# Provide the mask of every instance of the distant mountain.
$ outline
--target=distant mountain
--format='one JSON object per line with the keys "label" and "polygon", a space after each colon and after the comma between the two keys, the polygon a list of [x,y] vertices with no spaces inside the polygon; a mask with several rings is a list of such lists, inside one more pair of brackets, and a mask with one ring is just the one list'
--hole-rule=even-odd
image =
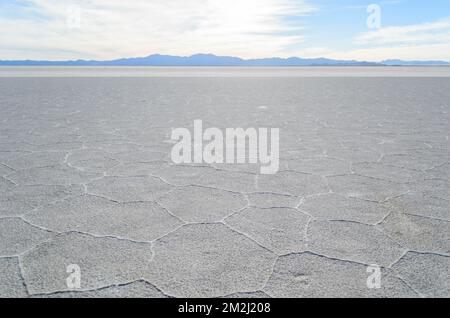
{"label": "distant mountain", "polygon": [[32,60],[0,61],[0,66],[372,66],[395,65],[450,65],[448,62],[436,61],[427,61],[429,62],[414,61],[388,60],[380,63],[350,60],[336,60],[324,58],[317,58],[307,59],[295,57],[287,58],[281,58],[245,59],[227,56],[218,56],[211,54],[198,54],[186,57],[155,54],[146,57],[130,58],[124,58],[120,59],[103,61],[87,60],[55,61],[36,61]]}

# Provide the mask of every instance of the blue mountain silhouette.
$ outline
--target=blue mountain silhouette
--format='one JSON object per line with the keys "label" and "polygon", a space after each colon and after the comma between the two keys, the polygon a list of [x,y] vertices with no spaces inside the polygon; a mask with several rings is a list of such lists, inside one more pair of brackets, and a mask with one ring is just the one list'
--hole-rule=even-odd
{"label": "blue mountain silhouette", "polygon": [[379,63],[353,60],[336,60],[324,58],[315,58],[309,59],[296,57],[286,58],[277,58],[279,57],[256,59],[242,59],[237,57],[225,56],[218,56],[211,54],[198,54],[190,56],[176,56],[155,54],[146,57],[128,58],[101,61],[93,60],[48,61],[44,60],[0,60],[0,66],[371,66],[394,65],[450,65],[450,62],[438,61],[415,61],[387,60]]}

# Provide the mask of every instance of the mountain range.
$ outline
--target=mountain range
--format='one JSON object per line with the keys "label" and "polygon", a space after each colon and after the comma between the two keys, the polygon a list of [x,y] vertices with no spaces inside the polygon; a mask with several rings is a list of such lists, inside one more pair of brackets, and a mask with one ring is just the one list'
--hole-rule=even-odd
{"label": "mountain range", "polygon": [[416,61],[390,60],[379,62],[371,62],[351,60],[338,60],[323,58],[301,58],[297,57],[285,58],[280,58],[244,59],[236,57],[226,56],[218,56],[211,54],[198,54],[190,56],[176,56],[155,54],[146,57],[128,58],[101,61],[97,60],[79,60],[57,61],[35,60],[0,60],[0,66],[403,66],[450,65],[450,62],[440,61]]}

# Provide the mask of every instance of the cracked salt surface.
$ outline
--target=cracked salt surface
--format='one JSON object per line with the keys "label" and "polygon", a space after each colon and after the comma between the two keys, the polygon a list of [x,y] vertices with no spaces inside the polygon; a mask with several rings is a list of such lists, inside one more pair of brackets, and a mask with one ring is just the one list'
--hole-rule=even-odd
{"label": "cracked salt surface", "polygon": [[[222,78],[91,78],[0,78],[0,115],[3,119],[0,137],[0,297],[396,297],[450,297],[450,196],[449,157],[450,111],[441,101],[450,99],[450,78],[328,78],[267,76],[256,78],[228,75]],[[212,127],[280,127],[280,172],[274,176],[258,175],[258,169],[250,165],[173,165],[169,159],[171,127],[188,127],[199,117]],[[78,263],[82,272],[81,290],[72,290],[66,286],[66,267]],[[382,267],[381,289],[367,289],[367,266],[375,263]]]}

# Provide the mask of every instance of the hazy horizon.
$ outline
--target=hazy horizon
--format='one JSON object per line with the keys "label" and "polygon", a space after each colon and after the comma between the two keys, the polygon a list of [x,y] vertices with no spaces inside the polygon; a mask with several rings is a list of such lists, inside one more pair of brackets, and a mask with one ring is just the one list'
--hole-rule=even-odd
{"label": "hazy horizon", "polygon": [[307,58],[297,56],[293,56],[285,58],[276,56],[261,58],[243,58],[235,56],[222,56],[209,53],[199,53],[186,56],[168,55],[157,53],[136,57],[118,57],[113,59],[103,60],[72,59],[70,60],[35,60],[31,59],[13,60],[0,60],[0,66],[83,66],[87,67],[92,66],[129,66],[133,67],[144,66],[158,66],[177,67],[190,66],[195,67],[208,66],[212,67],[221,66],[252,67],[291,67],[314,66],[449,66],[450,62],[442,60],[405,60],[392,58],[381,61],[331,59],[327,57]]}
{"label": "hazy horizon", "polygon": [[435,0],[432,5],[420,0],[384,0],[377,2],[362,0],[345,0],[338,3],[324,0],[254,0],[232,1],[210,0],[175,0],[168,3],[161,0],[144,1],[138,0],[129,5],[117,0],[78,0],[9,0],[0,3],[0,27],[5,31],[0,36],[0,60],[46,60],[55,61],[78,60],[113,60],[119,58],[143,57],[153,54],[184,56],[202,53],[251,59],[278,57],[325,58],[337,60],[352,60],[376,62],[391,59],[429,61],[450,61],[450,3],[445,0]]}

